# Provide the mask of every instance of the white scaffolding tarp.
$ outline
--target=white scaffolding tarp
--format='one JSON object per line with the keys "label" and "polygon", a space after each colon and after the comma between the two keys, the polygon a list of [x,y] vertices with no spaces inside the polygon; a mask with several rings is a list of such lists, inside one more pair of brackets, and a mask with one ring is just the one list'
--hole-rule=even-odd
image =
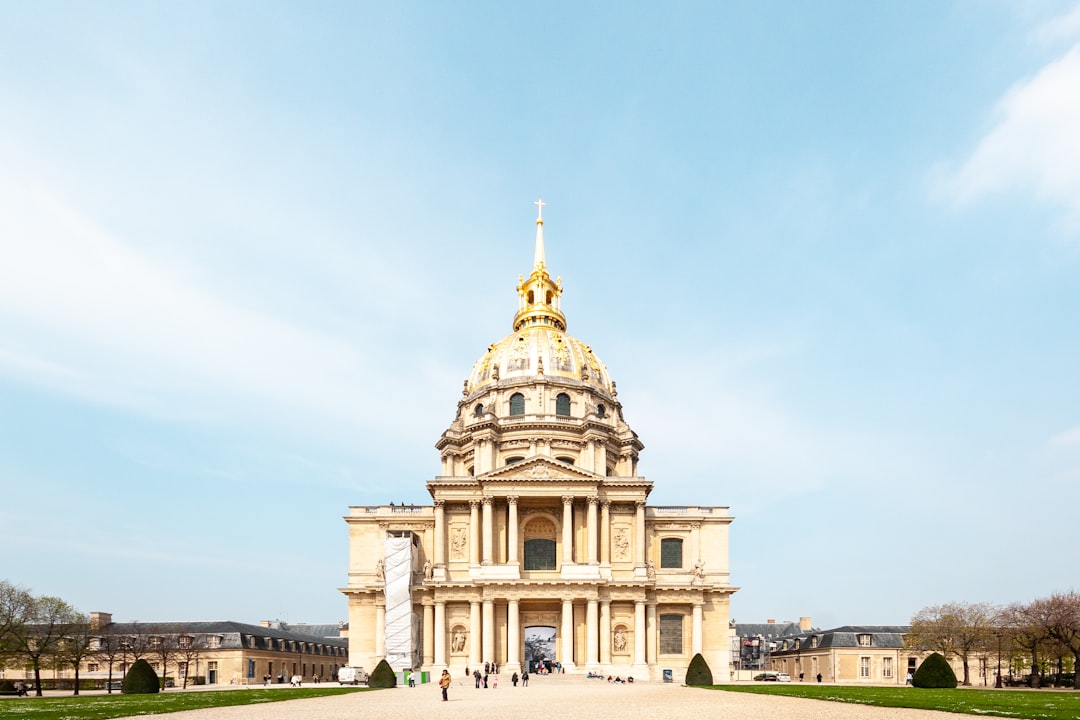
{"label": "white scaffolding tarp", "polygon": [[419,663],[417,642],[419,626],[413,610],[410,592],[412,569],[414,565],[414,546],[411,537],[399,537],[387,536],[385,544],[385,558],[384,562],[385,578],[385,657],[393,670],[414,669]]}

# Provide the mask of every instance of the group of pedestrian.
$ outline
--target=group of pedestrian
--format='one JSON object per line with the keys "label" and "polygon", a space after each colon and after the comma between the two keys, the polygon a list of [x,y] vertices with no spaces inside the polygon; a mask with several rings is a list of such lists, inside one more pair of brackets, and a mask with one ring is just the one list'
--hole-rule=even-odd
{"label": "group of pedestrian", "polygon": [[[494,663],[486,663],[483,674],[478,668],[471,673],[476,689],[487,688],[497,689],[499,676],[494,672],[497,668]],[[448,689],[452,683],[452,679],[448,669],[444,669],[438,683],[441,691],[443,701],[448,701]],[[521,674],[514,672],[511,677],[512,684],[517,687],[520,680],[522,687],[528,686],[529,675],[527,669],[523,669]],[[466,668],[466,676],[470,670]]]}

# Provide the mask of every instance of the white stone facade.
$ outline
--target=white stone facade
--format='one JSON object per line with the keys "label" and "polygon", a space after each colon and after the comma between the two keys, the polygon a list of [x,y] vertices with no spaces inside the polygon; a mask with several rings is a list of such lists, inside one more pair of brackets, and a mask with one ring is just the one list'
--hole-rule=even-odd
{"label": "white stone facade", "polygon": [[410,593],[418,638],[413,665],[434,672],[448,666],[454,675],[494,662],[506,673],[559,664],[567,673],[592,671],[660,681],[665,668],[679,681],[694,653],[702,652],[718,682],[727,677],[730,664],[729,622],[729,527],[732,519],[724,506],[653,507],[646,504],[653,484],[635,473],[642,444],[625,420],[614,382],[588,346],[566,333],[566,320],[559,308],[562,282],[550,278],[544,262],[543,220],[538,218],[534,267],[529,277],[518,280],[519,302],[512,333],[487,349],[466,381],[455,419],[436,444],[441,453],[442,475],[427,483],[432,506],[351,506],[348,516],[350,551],[349,583],[343,590],[349,601],[349,663],[370,669],[387,654],[385,541],[388,535],[413,538]]}

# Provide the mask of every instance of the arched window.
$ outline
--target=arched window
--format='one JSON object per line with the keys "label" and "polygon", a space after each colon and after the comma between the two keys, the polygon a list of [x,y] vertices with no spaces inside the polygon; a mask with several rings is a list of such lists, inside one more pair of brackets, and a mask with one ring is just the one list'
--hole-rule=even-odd
{"label": "arched window", "polygon": [[604,418],[606,415],[606,407],[602,404],[598,404],[596,414],[600,418]]}
{"label": "arched window", "polygon": [[556,415],[566,417],[570,416],[570,398],[568,394],[564,393],[559,393],[556,398]]}
{"label": "arched window", "polygon": [[523,461],[525,457],[519,456],[514,456],[506,459],[505,464],[510,465]]}
{"label": "arched window", "polygon": [[556,529],[554,522],[545,518],[536,518],[529,522],[523,529],[524,538],[523,547],[523,570],[556,570],[556,543],[555,539]]}
{"label": "arched window", "polygon": [[525,399],[523,394],[519,393],[515,393],[510,398],[510,416],[517,416],[524,415],[525,411]]}
{"label": "arched window", "polygon": [[482,415],[484,411],[484,407],[483,404],[477,404],[474,409],[474,416],[478,417]]}
{"label": "arched window", "polygon": [[661,557],[660,568],[682,568],[683,564],[683,543],[682,539],[674,538],[665,538],[661,540]]}
{"label": "arched window", "polygon": [[574,465],[575,459],[571,457],[567,456],[559,456],[555,459],[570,465]]}

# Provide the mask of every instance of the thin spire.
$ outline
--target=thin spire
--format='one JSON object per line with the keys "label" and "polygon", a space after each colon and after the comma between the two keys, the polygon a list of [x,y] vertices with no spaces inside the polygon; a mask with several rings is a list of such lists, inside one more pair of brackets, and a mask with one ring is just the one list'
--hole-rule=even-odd
{"label": "thin spire", "polygon": [[542,208],[546,205],[541,198],[534,203],[538,208],[538,216],[536,221],[537,227],[534,257],[534,269],[541,269],[545,267],[545,253],[543,233],[543,229]]}

